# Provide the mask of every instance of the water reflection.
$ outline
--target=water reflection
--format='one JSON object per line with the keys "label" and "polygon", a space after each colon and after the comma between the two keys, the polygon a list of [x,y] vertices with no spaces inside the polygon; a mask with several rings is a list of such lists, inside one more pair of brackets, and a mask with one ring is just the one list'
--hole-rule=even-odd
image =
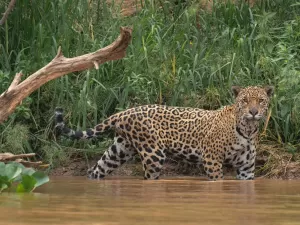
{"label": "water reflection", "polygon": [[0,204],[0,224],[7,224],[128,224],[132,225],[147,224],[231,224],[300,224],[300,181],[285,181],[267,180],[245,181],[226,181],[208,182],[193,178],[186,178],[168,179],[156,181],[146,181],[137,179],[114,178],[101,181],[88,180],[84,178],[52,178],[50,183],[38,189],[38,193],[21,195],[13,194],[2,194]]}

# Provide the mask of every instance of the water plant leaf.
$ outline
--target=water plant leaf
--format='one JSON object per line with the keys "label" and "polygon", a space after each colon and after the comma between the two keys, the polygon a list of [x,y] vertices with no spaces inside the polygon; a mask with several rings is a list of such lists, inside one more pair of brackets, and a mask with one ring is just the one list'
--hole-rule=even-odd
{"label": "water plant leaf", "polygon": [[3,183],[2,184],[0,180],[0,193],[4,190],[8,188],[7,184]]}
{"label": "water plant leaf", "polygon": [[13,161],[6,164],[7,165],[14,165],[21,168],[23,170],[27,168],[22,164],[18,162]]}
{"label": "water plant leaf", "polygon": [[17,176],[14,180],[16,182],[20,182],[22,179],[22,175],[31,175],[36,172],[33,168],[30,168],[22,167],[23,169],[22,168],[22,173]]}
{"label": "water plant leaf", "polygon": [[19,166],[15,164],[7,164],[5,167],[5,176],[7,176],[10,181],[11,179],[11,181],[15,178],[22,173],[22,168]]}
{"label": "water plant leaf", "polygon": [[5,189],[6,189],[10,187],[10,183],[7,177],[5,176],[0,176],[0,192],[1,192]]}
{"label": "water plant leaf", "polygon": [[4,175],[5,173],[5,163],[4,162],[0,162],[0,176]]}
{"label": "water plant leaf", "polygon": [[14,162],[15,163],[3,164],[5,163],[0,163],[0,192],[10,187],[13,182],[15,182],[19,183],[16,188],[16,192],[20,193],[25,192],[31,192],[37,187],[49,181],[49,177],[42,172],[38,171],[37,172],[32,168],[27,168],[22,165],[22,164]]}
{"label": "water plant leaf", "polygon": [[36,171],[32,168],[24,168],[22,171],[22,175],[31,175],[35,173]]}
{"label": "water plant leaf", "polygon": [[35,186],[37,182],[35,178],[33,176],[27,175],[22,175],[22,182],[18,184],[16,191],[19,193],[28,192],[32,192],[30,191],[34,190]]}
{"label": "water plant leaf", "polygon": [[40,171],[37,171],[31,175],[33,176],[31,177],[35,178],[36,182],[35,187],[37,187],[43,185],[43,184],[48,182],[49,181],[49,177],[47,175]]}

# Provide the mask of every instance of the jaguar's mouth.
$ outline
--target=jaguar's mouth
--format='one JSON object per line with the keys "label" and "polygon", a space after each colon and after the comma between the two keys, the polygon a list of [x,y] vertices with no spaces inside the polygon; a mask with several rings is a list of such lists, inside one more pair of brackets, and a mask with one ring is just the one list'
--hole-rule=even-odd
{"label": "jaguar's mouth", "polygon": [[262,119],[264,117],[260,114],[253,115],[249,113],[244,116],[246,120],[251,121],[258,121]]}

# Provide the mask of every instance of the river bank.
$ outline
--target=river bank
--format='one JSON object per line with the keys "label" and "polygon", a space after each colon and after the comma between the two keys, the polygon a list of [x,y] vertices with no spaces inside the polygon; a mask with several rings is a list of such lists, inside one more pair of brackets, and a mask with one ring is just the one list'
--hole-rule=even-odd
{"label": "river bank", "polygon": [[[260,177],[272,179],[300,179],[300,154],[293,154],[288,152],[282,146],[268,143],[265,143],[260,145],[257,152],[256,165],[256,177]],[[101,153],[88,161],[83,157],[72,158],[69,162],[55,168],[50,171],[50,176],[86,176],[86,172],[90,165],[94,165],[101,156]],[[161,172],[161,177],[186,176],[206,177],[202,166],[197,167],[197,166],[188,164],[168,158]],[[138,176],[143,177],[143,172],[142,165],[138,157],[136,157],[131,161],[126,163],[112,173],[110,176]],[[229,166],[224,166],[224,175],[230,179],[235,177],[235,170]]]}

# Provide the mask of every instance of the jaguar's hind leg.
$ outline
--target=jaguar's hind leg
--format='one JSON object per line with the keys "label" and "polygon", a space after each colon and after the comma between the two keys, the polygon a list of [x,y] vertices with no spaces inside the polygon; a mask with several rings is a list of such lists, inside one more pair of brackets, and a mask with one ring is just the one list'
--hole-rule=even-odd
{"label": "jaguar's hind leg", "polygon": [[161,150],[157,149],[158,150],[154,149],[146,148],[146,151],[144,148],[140,153],[140,154],[142,161],[144,172],[144,179],[158,179],[160,175],[161,170],[165,161],[166,157],[165,153]]}
{"label": "jaguar's hind leg", "polygon": [[93,167],[88,170],[88,177],[94,179],[103,178],[124,163],[129,160],[136,154],[137,154],[136,150],[133,148],[127,140],[120,136],[116,136],[114,139],[114,142],[109,148],[103,155],[99,161]]}

